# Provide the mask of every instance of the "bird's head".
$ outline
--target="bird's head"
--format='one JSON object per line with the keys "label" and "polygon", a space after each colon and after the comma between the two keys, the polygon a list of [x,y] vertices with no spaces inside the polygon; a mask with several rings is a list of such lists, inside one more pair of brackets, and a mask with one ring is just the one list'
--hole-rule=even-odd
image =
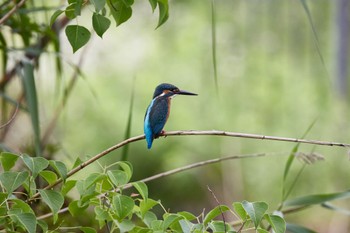
{"label": "bird's head", "polygon": [[153,99],[159,96],[163,96],[166,95],[169,97],[171,97],[175,95],[197,95],[197,94],[182,90],[181,90],[177,87],[171,84],[165,83],[161,83],[163,84],[158,85],[155,90],[153,97]]}

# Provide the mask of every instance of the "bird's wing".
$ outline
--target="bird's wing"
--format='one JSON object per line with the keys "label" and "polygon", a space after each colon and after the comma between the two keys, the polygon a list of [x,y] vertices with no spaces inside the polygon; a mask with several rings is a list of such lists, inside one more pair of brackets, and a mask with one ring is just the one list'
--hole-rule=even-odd
{"label": "bird's wing", "polygon": [[154,103],[150,112],[149,120],[150,126],[152,130],[154,135],[156,135],[160,134],[167,120],[168,115],[169,111],[169,104],[167,99],[162,99],[156,99]]}

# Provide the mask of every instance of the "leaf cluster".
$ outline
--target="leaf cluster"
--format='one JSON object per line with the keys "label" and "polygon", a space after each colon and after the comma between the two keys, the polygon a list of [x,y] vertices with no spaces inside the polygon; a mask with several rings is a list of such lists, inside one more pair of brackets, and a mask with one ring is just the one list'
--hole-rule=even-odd
{"label": "leaf cluster", "polygon": [[[50,21],[52,25],[58,17],[63,13],[71,20],[76,18],[81,15],[82,9],[84,6],[89,4],[93,5],[94,11],[92,15],[92,26],[97,35],[102,38],[104,33],[109,29],[111,22],[107,16],[111,15],[117,26],[118,26],[129,20],[133,12],[132,7],[134,3],[134,0],[92,0],[88,1],[78,0],[68,0],[68,6],[64,10],[58,9],[52,16]],[[86,27],[79,25],[69,25],[65,31],[67,37],[72,47],[74,53],[86,44],[89,40],[91,36],[90,31]],[[159,12],[159,16],[158,27],[162,25],[169,18],[169,9],[168,0],[149,0],[153,13],[158,6]]]}

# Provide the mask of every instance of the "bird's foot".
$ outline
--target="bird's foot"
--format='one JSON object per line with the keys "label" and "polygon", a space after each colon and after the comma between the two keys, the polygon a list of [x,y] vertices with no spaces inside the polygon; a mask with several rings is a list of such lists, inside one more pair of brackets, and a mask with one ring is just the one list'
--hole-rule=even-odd
{"label": "bird's foot", "polygon": [[164,134],[166,133],[163,129],[159,134],[154,137],[157,138],[162,136],[166,137],[168,136]]}

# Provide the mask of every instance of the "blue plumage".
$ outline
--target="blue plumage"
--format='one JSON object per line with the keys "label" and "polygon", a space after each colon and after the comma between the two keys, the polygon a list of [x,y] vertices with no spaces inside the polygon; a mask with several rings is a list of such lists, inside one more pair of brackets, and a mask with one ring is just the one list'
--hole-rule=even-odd
{"label": "blue plumage", "polygon": [[198,95],[193,93],[179,90],[175,85],[169,84],[164,83],[157,86],[154,93],[153,98],[150,104],[147,109],[144,119],[144,131],[147,143],[148,150],[152,145],[154,138],[159,137],[162,133],[162,131],[167,120],[170,112],[170,104],[171,98],[178,94],[183,95]]}

